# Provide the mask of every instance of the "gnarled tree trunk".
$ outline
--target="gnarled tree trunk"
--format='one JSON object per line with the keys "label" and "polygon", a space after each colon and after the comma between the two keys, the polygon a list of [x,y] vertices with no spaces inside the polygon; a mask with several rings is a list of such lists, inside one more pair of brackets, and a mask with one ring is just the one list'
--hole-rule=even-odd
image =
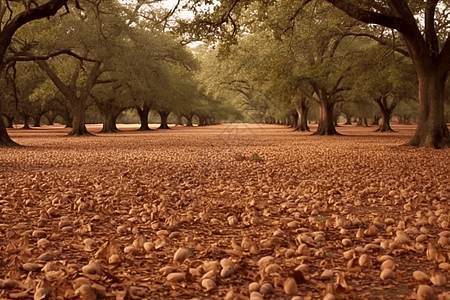
{"label": "gnarled tree trunk", "polygon": [[317,131],[313,134],[316,135],[339,135],[339,134],[336,130],[334,124],[334,118],[333,111],[335,103],[331,101],[327,98],[323,98],[319,104],[319,125]]}
{"label": "gnarled tree trunk", "polygon": [[188,114],[190,115],[185,115],[185,117],[187,120],[187,127],[191,127],[193,126],[193,122],[192,120],[194,115],[192,114]]}
{"label": "gnarled tree trunk", "polygon": [[72,129],[70,133],[69,132],[69,136],[71,136],[91,135],[87,130],[85,124],[85,112],[86,108],[85,105],[85,101],[79,101],[75,102],[71,102],[72,109],[74,115],[72,121]]}
{"label": "gnarled tree trunk", "polygon": [[0,146],[17,146],[18,144],[11,140],[11,139],[8,134],[4,123],[2,118],[0,118]]}
{"label": "gnarled tree trunk", "polygon": [[361,126],[366,127],[370,126],[368,124],[367,117],[359,117],[357,122],[357,126]]}
{"label": "gnarled tree trunk", "polygon": [[295,130],[302,131],[308,131],[310,130],[308,125],[307,118],[309,109],[310,108],[305,105],[303,106],[299,106],[297,109],[299,117],[298,124]]}
{"label": "gnarled tree trunk", "polygon": [[198,126],[206,126],[206,118],[203,116],[198,116],[199,122]]}
{"label": "gnarled tree trunk", "polygon": [[34,116],[34,122],[33,127],[40,127],[40,119],[41,121],[42,114],[38,114]]}
{"label": "gnarled tree trunk", "polygon": [[7,122],[6,127],[7,128],[13,128],[13,124],[15,117],[13,116],[8,116],[10,115],[3,114],[3,115],[5,118]]}
{"label": "gnarled tree trunk", "polygon": [[49,77],[65,97],[69,100],[73,113],[73,126],[69,136],[91,135],[87,130],[85,124],[85,118],[86,102],[94,85],[96,84],[97,80],[102,73],[100,69],[101,65],[101,61],[96,61],[92,67],[79,93],[77,87],[76,87],[79,74],[83,66],[81,62],[78,65],[73,74],[69,85],[64,84],[57,74],[52,70],[47,62],[43,60],[40,60],[36,62],[39,66]]}
{"label": "gnarled tree trunk", "polygon": [[116,121],[121,112],[128,108],[122,108],[118,106],[111,102],[112,101],[114,100],[110,99],[110,101],[102,102],[98,100],[96,100],[96,104],[100,111],[102,115],[103,119],[103,124],[101,132],[104,133],[112,133],[117,132],[119,131],[116,125]]}
{"label": "gnarled tree trunk", "polygon": [[299,114],[296,109],[295,111],[292,111],[291,116],[292,120],[291,125],[292,129],[293,127],[295,131],[298,126],[299,120]]}
{"label": "gnarled tree trunk", "polygon": [[113,114],[105,114],[107,115],[103,115],[103,124],[102,128],[100,132],[105,133],[114,133],[119,131],[116,125],[116,120],[117,116]]}
{"label": "gnarled tree trunk", "polygon": [[23,129],[30,129],[29,123],[31,116],[27,114],[22,114],[22,117],[24,121],[24,124]]}
{"label": "gnarled tree trunk", "polygon": [[141,124],[139,129],[138,130],[142,131],[146,131],[151,130],[148,124],[148,117],[151,107],[151,106],[146,103],[145,102],[141,109],[141,106],[136,106],[136,109],[138,113],[140,120]]}
{"label": "gnarled tree trunk", "polygon": [[372,125],[379,125],[379,120],[380,122],[381,117],[377,115],[375,115],[374,114],[373,119]]}
{"label": "gnarled tree trunk", "polygon": [[390,121],[391,115],[393,111],[398,103],[398,99],[394,99],[390,106],[387,102],[387,96],[381,96],[383,97],[376,98],[375,101],[378,105],[380,108],[382,116],[382,121],[383,119],[381,126],[375,131],[384,132],[393,132],[393,131],[390,125]]}
{"label": "gnarled tree trunk", "polygon": [[54,122],[55,116],[52,116],[46,115],[46,117],[48,121],[48,125],[54,125]]}
{"label": "gnarled tree trunk", "polygon": [[161,123],[159,129],[170,129],[170,127],[168,125],[168,117],[170,113],[170,111],[164,110],[158,110],[159,116],[160,114]]}
{"label": "gnarled tree trunk", "polygon": [[176,126],[183,126],[182,119],[182,115],[180,114],[175,115],[177,116]]}
{"label": "gnarled tree trunk", "polygon": [[434,71],[423,72],[423,74],[419,71],[419,91],[420,99],[419,122],[415,134],[408,144],[415,146],[422,146],[438,148],[443,148],[450,147],[450,133],[445,121],[444,110],[444,91],[447,75],[439,77]]}
{"label": "gnarled tree trunk", "polygon": [[346,123],[345,121],[344,125],[352,125],[351,118],[352,120],[352,118],[351,114],[345,113],[344,114],[346,119]]}

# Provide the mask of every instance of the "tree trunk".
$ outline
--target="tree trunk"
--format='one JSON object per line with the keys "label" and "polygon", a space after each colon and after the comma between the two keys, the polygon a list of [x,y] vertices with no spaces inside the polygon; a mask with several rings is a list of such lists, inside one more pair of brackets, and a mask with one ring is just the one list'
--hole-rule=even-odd
{"label": "tree trunk", "polygon": [[138,130],[142,131],[146,131],[151,130],[148,124],[148,117],[151,107],[151,106],[145,103],[142,108],[138,106],[136,106],[136,109],[140,118],[141,125],[139,129]]}
{"label": "tree trunk", "polygon": [[198,126],[205,126],[206,124],[206,122],[205,117],[201,116],[198,116],[199,122]]}
{"label": "tree trunk", "polygon": [[187,127],[191,127],[193,126],[193,122],[192,120],[194,115],[192,114],[188,114],[190,115],[185,115],[185,117],[187,120]]}
{"label": "tree trunk", "polygon": [[369,127],[367,119],[367,117],[359,117],[357,120],[357,127],[361,126],[364,127]]}
{"label": "tree trunk", "polygon": [[30,116],[28,115],[22,115],[22,116],[24,120],[24,124],[23,129],[30,129],[29,124]]}
{"label": "tree trunk", "polygon": [[66,105],[64,109],[61,114],[61,116],[65,122],[66,128],[73,128],[73,118],[71,114],[71,109]]}
{"label": "tree trunk", "polygon": [[13,128],[13,125],[14,117],[11,117],[7,115],[3,115],[5,118],[7,122],[6,127],[7,128]]}
{"label": "tree trunk", "polygon": [[48,121],[48,125],[54,125],[54,122],[55,116],[51,116],[51,117],[47,115],[46,116]]}
{"label": "tree trunk", "polygon": [[68,136],[75,136],[90,135],[92,134],[87,131],[85,124],[85,101],[80,100],[75,103],[71,103],[72,105],[72,109],[74,114],[73,119],[73,126],[71,131]]}
{"label": "tree trunk", "polygon": [[363,116],[365,117],[362,117],[362,126],[367,127],[369,127],[367,117]]}
{"label": "tree trunk", "polygon": [[334,114],[333,116],[334,103],[330,101],[327,99],[323,99],[319,104],[319,125],[317,131],[313,134],[316,135],[339,135],[339,134],[336,130],[334,124]]}
{"label": "tree trunk", "polygon": [[298,114],[299,116],[298,125],[295,130],[302,131],[308,131],[310,130],[308,124],[307,117],[309,109],[310,108],[305,105],[302,105],[297,108]]}
{"label": "tree trunk", "polygon": [[372,125],[379,125],[379,120],[380,122],[381,117],[377,115],[374,115]]}
{"label": "tree trunk", "polygon": [[404,116],[404,123],[402,124],[407,125],[411,125],[410,116]]}
{"label": "tree trunk", "polygon": [[297,130],[297,128],[299,124],[300,115],[299,114],[297,110],[296,110],[292,112],[292,128],[293,126],[294,130]]}
{"label": "tree trunk", "polygon": [[177,114],[177,117],[176,126],[183,126],[182,120],[182,116],[181,114]]}
{"label": "tree trunk", "polygon": [[335,127],[339,127],[339,126],[338,122],[339,118],[340,115],[338,114],[334,114],[333,119],[334,125]]}
{"label": "tree trunk", "polygon": [[114,133],[119,131],[116,126],[116,115],[109,113],[110,114],[103,115],[103,126],[100,132],[105,133]]}
{"label": "tree trunk", "polygon": [[68,115],[64,118],[63,116],[63,118],[65,122],[66,128],[73,128],[73,118],[69,115]]}
{"label": "tree trunk", "polygon": [[4,123],[1,117],[0,120],[0,147],[3,146],[18,146],[18,144],[11,140],[11,139],[8,134]]}
{"label": "tree trunk", "polygon": [[344,125],[352,125],[351,119],[352,117],[351,115],[346,113],[345,115],[346,119],[346,123],[345,121]]}
{"label": "tree trunk", "polygon": [[119,131],[116,125],[116,121],[121,112],[128,108],[119,107],[118,105],[114,104],[115,98],[110,98],[103,102],[92,95],[91,97],[93,98],[103,118],[103,124],[101,132],[104,133],[114,133]]}
{"label": "tree trunk", "polygon": [[387,98],[388,97],[385,96],[378,98],[374,101],[379,105],[381,111],[382,117],[382,122],[381,126],[375,131],[384,132],[393,132],[393,131],[390,125],[390,120],[392,112],[394,109],[396,105],[396,104],[395,100],[390,107],[387,103]]}
{"label": "tree trunk", "polygon": [[168,125],[168,121],[167,120],[170,113],[170,111],[159,110],[158,112],[160,116],[161,120],[161,123],[159,129],[170,129]]}
{"label": "tree trunk", "polygon": [[450,147],[450,132],[445,122],[444,107],[444,91],[447,74],[440,79],[438,77],[434,69],[428,72],[418,72],[419,84],[419,95],[420,99],[419,122],[415,134],[409,143],[409,145],[416,146],[421,146],[439,148],[443,148]]}
{"label": "tree trunk", "polygon": [[33,127],[40,127],[40,121],[42,116],[43,115],[39,114],[35,116],[34,117],[34,123]]}

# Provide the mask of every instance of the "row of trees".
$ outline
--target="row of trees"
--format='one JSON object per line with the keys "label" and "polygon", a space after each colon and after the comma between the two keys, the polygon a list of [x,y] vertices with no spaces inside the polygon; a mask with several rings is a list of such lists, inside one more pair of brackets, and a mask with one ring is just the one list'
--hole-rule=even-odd
{"label": "row of trees", "polygon": [[[192,117],[197,116],[201,126],[216,122],[238,113],[218,95],[212,96],[203,89],[198,81],[199,64],[193,54],[172,35],[164,30],[163,22],[167,16],[167,11],[149,11],[144,1],[125,5],[118,1],[111,1],[94,5],[88,2],[82,4],[82,10],[68,5],[69,11],[59,10],[56,16],[48,20],[43,19],[32,22],[20,27],[12,39],[4,58],[4,67],[2,79],[1,102],[0,114],[11,124],[19,115],[23,120],[27,128],[30,117],[34,119],[37,126],[44,113],[51,120],[60,115],[71,129],[70,135],[82,135],[89,134],[86,128],[86,109],[89,102],[96,106],[103,119],[103,132],[117,132],[116,119],[125,110],[136,109],[141,121],[141,130],[148,130],[148,116],[151,109],[157,111],[161,118],[161,129],[168,129],[167,118],[171,112],[187,119],[188,126],[192,124]],[[13,144],[0,121],[0,144]],[[43,5],[17,13],[16,19],[42,7]],[[14,6],[15,11],[21,8]]]}
{"label": "row of trees", "polygon": [[[380,116],[384,119],[381,131],[390,130],[389,119],[397,105],[410,106],[411,101],[418,101],[418,128],[409,145],[442,148],[450,146],[450,135],[445,118],[445,85],[450,68],[450,39],[447,13],[449,6],[447,2],[438,0],[416,1],[397,0],[393,1],[313,0],[281,0],[268,2],[260,0],[223,0],[212,4],[210,9],[198,9],[208,1],[193,1],[188,7],[196,13],[193,22],[183,22],[180,30],[196,38],[219,39],[222,46],[212,56],[220,55],[221,75],[210,86],[211,90],[219,86],[237,92],[248,107],[258,110],[258,115],[281,118],[290,113],[300,115],[299,130],[306,130],[305,119],[312,102],[318,105],[320,122],[316,134],[337,134],[334,125],[335,110],[338,106],[344,111],[355,105],[365,110],[371,102],[380,108]],[[400,118],[407,119],[412,114],[405,114]]]}
{"label": "row of trees", "polygon": [[[374,122],[379,116],[384,120],[380,131],[390,130],[389,119],[396,107],[419,101],[418,126],[410,145],[440,148],[450,146],[450,134],[445,121],[445,86],[450,67],[450,40],[447,34],[450,24],[446,12],[449,8],[446,2],[437,0],[413,1],[294,0],[265,1],[261,0],[179,1],[173,10],[156,9],[154,4],[162,1],[102,2],[77,1],[73,4],[55,0],[33,7],[6,0],[11,9],[1,11],[0,54],[2,72],[5,79],[2,112],[5,106],[19,108],[20,97],[35,101],[59,101],[54,98],[66,99],[73,114],[73,135],[87,134],[85,123],[86,100],[92,99],[104,117],[105,131],[115,131],[115,118],[124,109],[135,107],[142,118],[142,129],[146,129],[145,119],[150,108],[156,109],[165,121],[171,110],[188,118],[195,114],[201,119],[214,118],[211,113],[227,111],[235,112],[232,107],[241,108],[259,118],[274,119],[297,115],[298,130],[307,130],[307,115],[313,104],[318,106],[319,127],[316,134],[324,135],[337,134],[334,123],[338,111],[351,116],[356,109],[363,124],[370,107],[377,105],[381,115],[373,116]],[[176,41],[181,37],[185,41],[208,40],[213,43],[196,52],[202,61],[203,71],[199,73],[197,60]],[[192,19],[172,21],[171,16],[181,7],[192,12]],[[0,144],[12,144],[4,127],[0,123]],[[57,14],[52,19],[30,22]]]}

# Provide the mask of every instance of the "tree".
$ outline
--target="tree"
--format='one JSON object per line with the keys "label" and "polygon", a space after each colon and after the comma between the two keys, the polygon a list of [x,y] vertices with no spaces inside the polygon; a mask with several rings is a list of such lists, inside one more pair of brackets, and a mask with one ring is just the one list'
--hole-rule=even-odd
{"label": "tree", "polygon": [[[450,37],[447,33],[449,26],[445,11],[448,10],[448,2],[441,0],[413,1],[401,0],[374,1],[333,0],[325,0],[352,18],[361,22],[360,29],[364,24],[375,24],[385,28],[393,29],[400,34],[404,42],[403,48],[390,40],[386,40],[386,30],[381,30],[375,25],[368,26],[363,33],[359,32],[358,35],[369,36],[384,45],[389,45],[396,51],[411,58],[416,71],[419,83],[419,98],[420,108],[417,128],[413,138],[409,141],[408,145],[441,148],[450,147],[450,133],[445,123],[444,114],[444,100],[445,84],[450,68]],[[239,1],[223,0],[214,2],[206,1],[192,1],[186,7],[194,12],[194,20],[181,22],[180,30],[189,34],[190,39],[219,39],[228,44],[235,43],[237,34],[244,32],[249,33],[249,28],[258,26],[262,23],[268,23],[272,26],[284,30],[295,29],[296,23],[311,0],[295,0],[263,1],[259,0]],[[273,22],[272,15],[278,16],[283,15],[279,22]],[[316,13],[311,24],[314,28],[314,21],[323,17]],[[199,9],[204,4],[209,5],[208,9]]]}
{"label": "tree", "polygon": [[124,111],[133,107],[134,105],[133,100],[126,85],[121,83],[115,82],[112,87],[103,85],[100,85],[93,89],[90,96],[94,101],[102,116],[103,120],[103,126],[101,130],[102,133],[110,132],[117,132],[118,130],[116,123],[117,117]]}
{"label": "tree", "polygon": [[[8,20],[2,24],[2,28],[0,30],[0,74],[3,73],[8,64],[13,59],[4,59],[8,52],[13,37],[17,30],[26,24],[36,20],[52,16],[56,14],[61,7],[66,6],[67,8],[67,0],[50,0],[45,3],[32,8],[31,7],[19,9],[19,5],[14,8],[13,14],[9,20],[6,16],[9,12],[5,9],[0,10],[0,20]],[[0,146],[15,146],[17,144],[11,140],[7,132],[3,121],[0,121]],[[0,110],[2,109],[2,105],[0,103]]]}
{"label": "tree", "polygon": [[445,84],[450,68],[450,36],[443,37],[446,33],[447,25],[443,24],[446,20],[439,18],[440,11],[448,6],[448,2],[437,0],[417,1],[395,0],[389,0],[385,2],[365,1],[358,2],[346,0],[326,0],[353,18],[362,22],[370,24],[376,24],[399,31],[404,41],[407,51],[406,55],[410,57],[416,70],[419,83],[419,95],[420,109],[417,129],[409,144],[415,146],[424,146],[438,148],[450,147],[450,133],[444,119],[444,106]]}
{"label": "tree", "polygon": [[[357,65],[352,71],[354,79],[354,91],[349,92],[356,101],[361,101],[361,96],[365,99],[371,99],[378,107],[383,121],[377,130],[381,132],[389,132],[393,131],[390,125],[390,121],[393,112],[397,105],[402,101],[415,97],[416,93],[415,87],[417,83],[411,63],[401,55],[390,50],[379,46],[376,42],[366,39],[367,46],[365,51],[367,55],[363,56],[358,60]],[[366,112],[365,117],[368,117]]]}

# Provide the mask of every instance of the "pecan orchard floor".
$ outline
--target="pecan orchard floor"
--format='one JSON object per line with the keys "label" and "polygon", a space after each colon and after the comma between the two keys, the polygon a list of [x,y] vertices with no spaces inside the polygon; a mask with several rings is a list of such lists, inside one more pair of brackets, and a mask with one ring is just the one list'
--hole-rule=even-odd
{"label": "pecan orchard floor", "polygon": [[[449,236],[445,222],[449,222],[450,178],[450,150],[419,149],[403,146],[413,134],[414,126],[393,125],[394,133],[374,133],[375,127],[340,126],[337,130],[345,136],[322,137],[293,131],[287,127],[271,125],[224,124],[215,126],[139,132],[134,125],[118,125],[122,132],[115,134],[100,134],[98,125],[87,126],[96,136],[86,137],[67,137],[68,130],[60,126],[46,126],[31,130],[13,129],[9,131],[12,139],[25,147],[0,149],[0,252],[1,256],[0,279],[12,278],[24,284],[11,290],[0,290],[2,298],[28,294],[33,296],[34,288],[27,291],[25,263],[36,263],[42,266],[28,276],[37,282],[45,278],[53,288],[52,297],[72,295],[75,279],[85,275],[107,299],[124,298],[126,293],[142,293],[144,299],[223,299],[230,288],[248,298],[248,284],[263,278],[275,287],[264,299],[292,299],[283,292],[283,281],[291,275],[299,281],[297,294],[305,299],[321,299],[328,283],[341,279],[341,285],[335,285],[336,299],[410,299],[418,285],[411,274],[417,270],[430,274],[441,262],[449,262],[448,248],[438,234]],[[216,277],[217,288],[207,293],[201,285],[202,262],[229,258],[235,263],[235,272],[228,278]],[[395,262],[395,279],[381,280],[379,256],[391,255]],[[259,269],[258,260],[265,256],[272,256],[281,269],[273,275]],[[99,275],[83,274],[82,267],[96,258],[105,272]],[[188,277],[180,283],[166,282],[167,273],[190,271]],[[189,257],[181,264],[173,261],[174,254],[179,247],[189,248]],[[396,232],[403,228],[411,241],[395,244]],[[430,242],[442,254],[428,260],[426,251]],[[258,251],[251,253],[241,243],[245,239],[257,245]],[[303,263],[310,268],[302,279],[294,269]],[[333,269],[334,277],[330,280],[320,279],[324,269]],[[113,252],[119,255],[120,263],[111,264],[107,261]],[[156,248],[146,252],[142,246],[143,241],[152,242]],[[353,261],[344,258],[343,253],[356,248]],[[360,266],[358,260],[365,253],[370,261]],[[446,291],[447,287],[437,287],[428,282],[438,294]],[[229,216],[237,216],[238,224],[228,225]],[[123,249],[134,244],[137,248],[126,254]],[[38,257],[50,252],[50,263]],[[366,231],[364,237],[356,237],[359,227]],[[353,244],[345,247],[341,241],[348,237]],[[91,247],[84,244],[87,237],[95,241]],[[98,251],[108,241],[107,251]],[[448,270],[441,270],[448,279]],[[50,243],[39,242],[44,237]],[[53,266],[41,269],[47,263]]]}

